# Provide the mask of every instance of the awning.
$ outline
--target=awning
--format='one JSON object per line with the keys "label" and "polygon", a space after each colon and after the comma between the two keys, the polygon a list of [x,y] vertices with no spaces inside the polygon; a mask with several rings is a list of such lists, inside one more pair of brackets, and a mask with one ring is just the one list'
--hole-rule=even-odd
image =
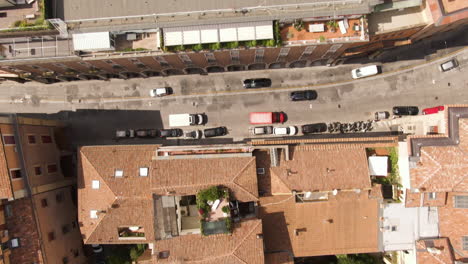
{"label": "awning", "polygon": [[369,170],[370,175],[375,176],[387,176],[388,172],[388,157],[386,156],[371,156],[368,158]]}
{"label": "awning", "polygon": [[102,50],[112,50],[113,48],[111,41],[109,32],[95,32],[91,33],[81,33],[73,34],[73,44],[74,50],[91,50],[95,51]]}
{"label": "awning", "polygon": [[185,27],[178,27],[164,28],[164,42],[165,46],[200,44],[221,42],[244,41],[270,39],[274,39],[273,30],[273,21],[261,21],[257,22],[234,23],[226,24],[220,24]]}

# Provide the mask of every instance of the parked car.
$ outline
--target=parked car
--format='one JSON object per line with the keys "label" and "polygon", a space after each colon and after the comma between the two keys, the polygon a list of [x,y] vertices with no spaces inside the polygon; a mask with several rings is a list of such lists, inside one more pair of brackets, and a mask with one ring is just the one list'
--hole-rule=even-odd
{"label": "parked car", "polygon": [[205,138],[211,137],[222,136],[226,135],[227,133],[227,128],[225,127],[215,127],[217,128],[213,128],[205,129],[204,132]]}
{"label": "parked car", "polygon": [[127,129],[129,130],[117,130],[116,133],[116,138],[131,138],[135,137],[135,131],[131,129]]}
{"label": "parked car", "polygon": [[160,130],[160,132],[159,136],[163,138],[170,137],[179,137],[183,135],[183,133],[182,129],[178,129],[177,128],[173,129],[164,129]]}
{"label": "parked car", "polygon": [[388,111],[378,111],[380,112],[375,112],[375,120],[379,120],[386,119],[390,117],[390,115]]}
{"label": "parked car", "polygon": [[379,67],[376,65],[370,65],[368,66],[363,67],[355,69],[354,68],[351,72],[352,76],[353,79],[357,79],[371,76],[375,75],[379,73]]}
{"label": "parked car", "polygon": [[143,138],[153,138],[158,137],[158,130],[154,129],[139,129],[135,131],[136,137]]}
{"label": "parked car", "polygon": [[439,69],[443,72],[445,72],[453,69],[459,66],[458,61],[454,58],[452,59],[441,64],[440,63]]}
{"label": "parked car", "polygon": [[302,126],[302,132],[303,134],[320,133],[325,132],[327,131],[327,127],[326,123],[317,123],[313,124],[307,124]]}
{"label": "parked car", "polygon": [[153,97],[160,97],[172,94],[173,92],[172,88],[168,87],[164,87],[160,88],[155,88],[150,90],[150,96]]}
{"label": "parked car", "polygon": [[252,135],[261,135],[272,134],[273,132],[273,127],[271,126],[262,126],[260,127],[255,127],[250,129]]}
{"label": "parked car", "polygon": [[271,80],[272,79],[264,78],[257,78],[255,79],[245,79],[243,82],[244,89],[245,88],[261,88],[270,87],[272,83]]}
{"label": "parked car", "polygon": [[103,252],[103,247],[99,244],[93,244],[91,245],[94,253],[99,253]]}
{"label": "parked car", "polygon": [[297,132],[297,128],[294,126],[289,126],[287,127],[276,127],[273,129],[273,133],[276,135],[295,135]]}
{"label": "parked car", "polygon": [[311,100],[315,100],[317,97],[317,92],[313,90],[307,90],[303,91],[297,91],[291,92],[290,96],[290,100],[293,101],[298,101]]}
{"label": "parked car", "polygon": [[200,139],[202,136],[203,135],[201,130],[196,130],[192,131],[185,133],[185,137],[187,138],[196,139]]}
{"label": "parked car", "polygon": [[416,115],[420,112],[419,111],[418,107],[414,106],[397,106],[392,108],[394,109],[392,110],[394,115]]}
{"label": "parked car", "polygon": [[432,114],[439,113],[437,112],[442,111],[444,110],[444,106],[437,106],[435,107],[423,109],[422,113],[423,115]]}

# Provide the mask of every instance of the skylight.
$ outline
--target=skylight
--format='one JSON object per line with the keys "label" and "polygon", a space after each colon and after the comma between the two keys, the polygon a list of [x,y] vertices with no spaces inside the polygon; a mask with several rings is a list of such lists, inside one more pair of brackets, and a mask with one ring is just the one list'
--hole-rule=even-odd
{"label": "skylight", "polygon": [[123,177],[123,170],[117,169],[116,168],[114,176],[117,177]]}
{"label": "skylight", "polygon": [[99,211],[95,210],[90,210],[90,218],[93,219],[97,219],[98,217],[97,212]]}
{"label": "skylight", "polygon": [[148,176],[149,168],[145,167],[140,167],[139,170],[139,176],[146,177]]}
{"label": "skylight", "polygon": [[92,189],[99,189],[100,187],[100,181],[98,180],[93,180],[92,183]]}

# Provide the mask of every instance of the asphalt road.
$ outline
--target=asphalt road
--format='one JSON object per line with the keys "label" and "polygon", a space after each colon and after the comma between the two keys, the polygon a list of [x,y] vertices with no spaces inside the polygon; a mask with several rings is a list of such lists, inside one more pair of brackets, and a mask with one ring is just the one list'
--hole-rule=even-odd
{"label": "asphalt road", "polygon": [[[116,129],[133,128],[157,128],[168,127],[168,115],[175,113],[207,113],[210,122],[204,127],[227,126],[229,131],[228,139],[241,140],[249,136],[248,113],[256,111],[285,111],[289,120],[283,125],[300,125],[308,123],[341,121],[346,122],[371,119],[375,111],[389,110],[396,105],[415,105],[422,108],[446,104],[468,104],[468,80],[467,71],[468,49],[466,48],[442,58],[429,61],[423,59],[382,64],[383,73],[374,77],[357,80],[351,80],[350,70],[363,65],[343,65],[335,67],[320,67],[211,74],[207,76],[177,76],[161,78],[101,81],[85,81],[47,85],[29,83],[21,85],[7,82],[0,86],[0,111],[26,113],[52,113],[62,111],[73,111],[58,115],[71,123],[83,144],[90,144],[94,142],[110,143]],[[242,89],[242,80],[251,77],[267,77],[273,80],[272,88],[264,89]],[[313,89],[318,92],[318,99],[310,102],[290,102],[288,96],[291,91]],[[174,95],[161,98],[149,98],[150,88],[168,86],[174,89]],[[460,68],[443,73],[438,70],[438,64],[452,57],[458,58]]]}

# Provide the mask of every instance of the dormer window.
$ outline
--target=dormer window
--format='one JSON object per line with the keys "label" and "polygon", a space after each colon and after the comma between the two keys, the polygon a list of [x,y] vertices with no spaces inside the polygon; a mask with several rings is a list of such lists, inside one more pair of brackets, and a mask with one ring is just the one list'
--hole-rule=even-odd
{"label": "dormer window", "polygon": [[139,170],[139,176],[146,177],[147,177],[149,172],[149,168],[147,167],[140,167]]}
{"label": "dormer window", "polygon": [[99,189],[100,187],[100,181],[98,180],[93,180],[92,183],[92,189]]}
{"label": "dormer window", "polygon": [[123,177],[123,170],[119,169],[116,169],[115,172],[114,176],[117,177]]}
{"label": "dormer window", "polygon": [[93,219],[97,219],[98,217],[98,213],[97,215],[98,211],[96,210],[90,210],[90,218]]}

